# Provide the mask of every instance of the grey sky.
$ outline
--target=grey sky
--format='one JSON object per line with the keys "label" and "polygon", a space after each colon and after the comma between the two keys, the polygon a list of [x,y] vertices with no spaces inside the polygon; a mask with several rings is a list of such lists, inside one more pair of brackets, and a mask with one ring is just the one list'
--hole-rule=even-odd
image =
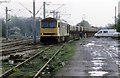
{"label": "grey sky", "polygon": [[[72,14],[70,15],[64,15],[60,17],[63,18],[69,22],[74,25],[81,21],[82,19],[83,18],[88,21],[91,25],[100,26],[100,25],[103,26],[109,23],[114,23],[115,6],[118,6],[118,1],[120,0],[36,0],[36,11],[43,5],[43,1],[45,1],[49,3],[50,1],[50,4],[66,4],[59,9],[57,10],[61,12],[61,14]],[[29,13],[25,8],[21,6],[18,2],[22,3],[25,7],[32,11],[32,1],[34,0],[11,0],[11,2],[7,4],[8,3],[4,3],[0,4],[0,17],[5,17],[5,8],[7,5],[9,9],[10,9],[12,10],[8,13],[11,15],[24,16],[31,16],[33,15]],[[62,5],[49,5],[47,6],[46,7],[47,10],[55,9],[61,6]],[[43,17],[42,14],[42,8],[39,13],[39,14],[36,15],[42,17]],[[4,1],[2,0],[0,0],[0,1]]]}

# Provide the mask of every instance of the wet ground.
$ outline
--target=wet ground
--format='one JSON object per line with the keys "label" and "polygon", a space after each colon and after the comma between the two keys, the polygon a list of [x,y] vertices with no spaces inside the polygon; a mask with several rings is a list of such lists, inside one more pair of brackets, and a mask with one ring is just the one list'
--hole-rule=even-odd
{"label": "wet ground", "polygon": [[99,76],[101,77],[105,76],[109,76],[107,78],[111,77],[115,77],[120,78],[119,76],[120,74],[119,70],[120,68],[119,69],[120,61],[119,57],[120,55],[120,41],[118,40],[117,40],[110,38],[92,38],[94,37],[90,38],[80,41],[82,40],[80,40],[76,42],[76,51],[74,55],[58,73],[57,76],[76,76],[82,78],[80,77],[86,76],[88,77],[93,76],[91,77],[95,76],[95,78]]}

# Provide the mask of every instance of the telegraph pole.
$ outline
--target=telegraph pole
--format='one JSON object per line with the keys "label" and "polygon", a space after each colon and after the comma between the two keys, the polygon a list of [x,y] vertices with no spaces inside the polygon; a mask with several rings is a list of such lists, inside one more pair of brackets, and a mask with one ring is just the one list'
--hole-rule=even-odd
{"label": "telegraph pole", "polygon": [[33,0],[33,39],[34,37],[33,41],[34,39],[34,43],[36,46],[36,25],[35,12],[35,0]]}
{"label": "telegraph pole", "polygon": [[59,18],[58,15],[59,12],[54,10],[51,12],[49,13],[53,13],[53,18],[59,19],[57,18]]}
{"label": "telegraph pole", "polygon": [[46,16],[46,5],[45,7],[46,3],[44,1],[43,3],[43,17],[45,20]]}
{"label": "telegraph pole", "polygon": [[55,10],[54,10],[51,12],[49,13],[53,13],[53,18],[55,18]]}
{"label": "telegraph pole", "polygon": [[8,40],[8,8],[6,6],[6,40]]}

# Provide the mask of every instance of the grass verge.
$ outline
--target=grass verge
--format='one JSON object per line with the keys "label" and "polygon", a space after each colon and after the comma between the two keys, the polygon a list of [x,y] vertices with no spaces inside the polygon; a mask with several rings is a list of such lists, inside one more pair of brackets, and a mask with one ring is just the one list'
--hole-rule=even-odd
{"label": "grass verge", "polygon": [[54,78],[54,77],[57,73],[57,71],[58,73],[60,69],[64,66],[65,66],[66,63],[69,59],[70,61],[70,58],[74,55],[75,49],[75,42],[71,42],[73,43],[68,43],[57,55],[54,59],[50,64],[52,68],[50,68],[52,69],[48,71],[49,73],[50,74],[46,74],[42,76],[47,76],[48,77],[49,75],[49,78]]}

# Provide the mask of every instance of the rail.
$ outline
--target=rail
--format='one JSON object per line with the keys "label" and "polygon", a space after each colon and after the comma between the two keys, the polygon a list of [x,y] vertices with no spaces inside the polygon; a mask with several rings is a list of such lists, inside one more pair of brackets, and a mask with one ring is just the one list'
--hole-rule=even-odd
{"label": "rail", "polygon": [[[16,46],[22,45],[26,44],[24,45],[28,44],[32,44],[32,40],[34,40],[29,38],[27,39],[21,40],[9,42],[7,43],[2,43],[2,49],[9,48]],[[37,38],[37,41],[40,41],[40,38]]]}
{"label": "rail", "polygon": [[66,44],[67,43],[64,44],[60,47],[56,53],[54,53],[54,54],[43,66],[34,76],[33,78],[37,78],[39,75],[43,70],[52,60],[60,51]]}
{"label": "rail", "polygon": [[2,74],[0,78],[6,78],[11,74],[13,73],[15,69],[21,66],[25,63],[33,59],[37,56],[42,53],[54,45],[50,45],[49,47],[45,48],[46,49],[39,52],[31,57],[22,62],[14,67],[10,69],[4,73]]}
{"label": "rail", "polygon": [[3,52],[1,53],[2,55],[3,56],[4,56],[15,53],[20,52],[18,53],[25,51],[37,49],[41,48],[42,46],[37,45],[35,46],[25,46],[17,47],[9,49],[4,49],[1,51],[0,52]]}

